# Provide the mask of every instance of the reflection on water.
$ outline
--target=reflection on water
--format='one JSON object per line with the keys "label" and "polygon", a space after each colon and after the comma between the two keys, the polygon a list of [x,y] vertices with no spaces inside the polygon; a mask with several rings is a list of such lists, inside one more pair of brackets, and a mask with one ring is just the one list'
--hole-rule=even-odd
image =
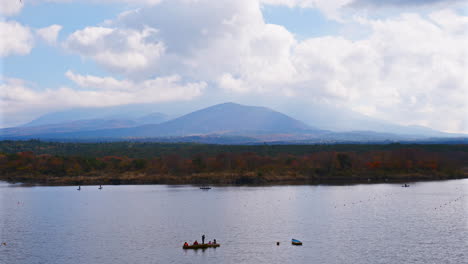
{"label": "reflection on water", "polygon": [[[83,186],[80,192],[75,187],[20,187],[0,183],[0,241],[8,244],[0,246],[0,263],[208,263],[439,263],[466,263],[468,243],[468,180],[455,180],[453,181],[416,183],[409,188],[402,188],[400,184],[388,184],[337,186],[216,187],[206,192],[194,186],[106,186],[100,191],[97,186]],[[206,241],[216,239],[222,247],[203,250],[182,250],[183,242],[201,241],[201,234],[206,234]],[[290,246],[291,237],[299,239],[304,243],[302,247]]]}

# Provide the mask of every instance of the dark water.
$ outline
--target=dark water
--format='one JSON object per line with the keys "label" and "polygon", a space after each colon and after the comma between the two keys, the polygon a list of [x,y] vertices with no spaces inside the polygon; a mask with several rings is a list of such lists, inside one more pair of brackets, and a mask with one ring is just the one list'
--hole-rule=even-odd
{"label": "dark water", "polygon": [[[0,246],[0,263],[195,263],[438,263],[468,263],[468,180],[415,183],[409,188],[403,188],[398,184],[386,184],[339,186],[218,187],[206,192],[191,186],[104,186],[104,190],[98,190],[96,186],[85,186],[78,192],[75,187],[21,187],[0,183],[0,241],[8,244]],[[184,241],[200,240],[201,234],[206,234],[207,239],[216,238],[221,244],[220,248],[195,251],[184,251],[181,247]],[[303,247],[290,246],[291,237],[304,241]],[[276,241],[280,241],[282,245],[276,247]]]}

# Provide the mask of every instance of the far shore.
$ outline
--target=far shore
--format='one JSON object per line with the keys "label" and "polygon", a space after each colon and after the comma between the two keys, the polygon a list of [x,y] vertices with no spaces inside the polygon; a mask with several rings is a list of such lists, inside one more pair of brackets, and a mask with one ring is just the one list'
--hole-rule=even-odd
{"label": "far shore", "polygon": [[63,186],[72,185],[166,184],[171,185],[189,184],[194,185],[243,185],[330,184],[334,185],[364,183],[397,183],[468,178],[468,145],[416,145],[410,146],[397,144],[369,145],[279,145],[245,146],[186,144],[139,143],[130,142],[110,143],[66,143],[31,141],[0,141],[0,180],[16,183]]}
{"label": "far shore", "polygon": [[239,174],[233,173],[202,173],[187,175],[150,175],[139,173],[125,173],[108,175],[106,174],[93,174],[78,176],[57,176],[21,174],[7,175],[0,175],[0,180],[12,183],[21,183],[25,185],[60,186],[91,185],[143,185],[147,184],[176,185],[208,185],[217,186],[224,185],[231,186],[254,185],[317,185],[321,184],[330,185],[338,185],[374,183],[402,183],[424,181],[435,181],[468,178],[468,173],[464,172],[457,174],[452,174],[434,173],[430,174],[414,173],[394,173],[343,175],[329,175],[325,176],[311,175],[307,176],[292,173],[283,175],[260,175],[252,172]]}

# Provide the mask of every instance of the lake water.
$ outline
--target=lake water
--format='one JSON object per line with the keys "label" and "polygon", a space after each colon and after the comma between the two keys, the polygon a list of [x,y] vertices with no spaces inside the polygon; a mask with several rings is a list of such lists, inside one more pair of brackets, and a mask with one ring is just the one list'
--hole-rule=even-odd
{"label": "lake water", "polygon": [[[215,187],[207,192],[193,186],[165,186],[155,185],[133,186],[105,186],[101,191],[95,186],[84,186],[80,192],[74,187],[23,187],[0,182],[0,241],[7,244],[0,246],[0,263],[10,264],[61,263],[266,263],[454,263],[468,263],[468,180],[412,183],[409,188],[403,188],[398,184],[375,184],[339,186]],[[196,251],[182,249],[183,242],[200,241],[203,233],[209,241],[215,237],[222,247]],[[291,246],[291,238],[302,240],[304,246]]]}

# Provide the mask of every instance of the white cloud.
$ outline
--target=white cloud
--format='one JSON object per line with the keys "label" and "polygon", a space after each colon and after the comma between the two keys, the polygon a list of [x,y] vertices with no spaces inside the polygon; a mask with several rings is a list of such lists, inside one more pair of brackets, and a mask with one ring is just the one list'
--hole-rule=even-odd
{"label": "white cloud", "polygon": [[103,92],[121,93],[125,93],[128,97],[124,103],[132,103],[153,102],[177,100],[186,100],[201,95],[206,86],[206,82],[198,82],[182,84],[181,77],[177,75],[155,78],[137,82],[129,80],[120,80],[110,77],[101,77],[90,75],[82,75],[76,74],[71,71],[67,71],[65,75],[71,80],[81,87],[95,90],[99,90]]}
{"label": "white cloud", "polygon": [[15,14],[19,13],[23,6],[23,4],[21,1],[7,0],[0,0],[0,15],[5,16],[15,15]]}
{"label": "white cloud", "polygon": [[[296,67],[303,82],[310,83],[310,87],[319,87],[322,95],[340,104],[365,114],[399,123],[424,125],[447,131],[468,131],[466,119],[468,115],[467,52],[468,35],[459,29],[468,26],[466,19],[448,11],[431,14],[431,21],[416,14],[404,14],[394,19],[380,20],[359,20],[362,24],[371,28],[371,35],[367,39],[352,41],[338,37],[317,38],[304,41],[297,46],[294,53]],[[303,95],[313,91],[315,95],[318,91],[309,88],[298,93]]]}
{"label": "white cloud", "polygon": [[234,78],[230,73],[224,73],[219,77],[218,82],[217,82],[220,88],[226,89],[226,90],[235,92],[244,93],[249,92],[250,89],[246,85],[243,80]]}
{"label": "white cloud", "polygon": [[114,78],[110,77],[101,77],[90,75],[82,75],[76,74],[69,70],[65,74],[68,78],[81,87],[97,89],[108,90],[131,90],[132,87],[136,87],[134,83],[128,80],[118,80]]}
{"label": "white cloud", "polygon": [[63,26],[55,24],[50,26],[42,28],[36,30],[36,33],[38,36],[49,44],[52,45],[56,44],[57,38],[59,33]]}
{"label": "white cloud", "polygon": [[84,76],[68,71],[66,75],[84,89],[74,89],[67,87],[62,87],[58,89],[47,89],[41,90],[33,88],[33,85],[17,79],[5,79],[3,83],[0,83],[0,109],[2,109],[2,119],[0,123],[3,126],[16,124],[28,121],[31,115],[36,116],[43,113],[73,107],[93,107],[110,106],[137,103],[150,103],[189,100],[201,95],[206,86],[205,82],[194,82],[184,83],[177,75],[146,80],[142,82],[134,82],[126,80],[121,81],[108,77]]}
{"label": "white cloud", "polygon": [[[73,33],[66,42],[68,49],[88,58],[92,58],[110,70],[116,70],[127,77],[135,79],[147,78],[157,75],[169,75],[175,73],[192,78],[211,80],[217,80],[223,72],[237,68],[243,76],[247,77],[258,74],[255,79],[260,78],[271,83],[281,80],[289,79],[294,70],[288,61],[291,44],[295,42],[294,35],[281,26],[265,23],[258,3],[251,1],[175,1],[165,2],[154,8],[139,9],[122,13],[115,21],[109,21],[107,27],[87,28]],[[121,32],[143,32],[149,28],[153,30],[151,37],[139,38],[140,47],[119,48],[112,52],[113,45],[128,43],[130,34],[114,34],[118,27]],[[136,67],[131,63],[122,63],[118,56],[128,50],[136,51],[140,57],[148,58],[148,63],[140,64]],[[254,73],[249,69],[261,66],[264,70],[258,73]],[[97,56],[107,54],[105,61]],[[119,69],[115,67],[113,60],[118,65]],[[107,40],[109,34],[114,36]],[[152,54],[148,52],[160,51]],[[256,87],[261,90],[261,86]]]}
{"label": "white cloud", "polygon": [[13,21],[0,21],[0,56],[2,57],[11,55],[15,54],[22,55],[28,54],[31,50],[33,46],[33,36],[29,28],[22,25],[17,22]]}
{"label": "white cloud", "polygon": [[76,52],[86,57],[90,57],[100,64],[113,71],[127,73],[137,72],[150,67],[156,63],[165,50],[165,46],[163,42],[154,40],[157,36],[158,32],[155,28],[146,27],[140,30],[111,28],[103,27],[89,27],[75,32],[69,36],[64,45],[68,50]]}

